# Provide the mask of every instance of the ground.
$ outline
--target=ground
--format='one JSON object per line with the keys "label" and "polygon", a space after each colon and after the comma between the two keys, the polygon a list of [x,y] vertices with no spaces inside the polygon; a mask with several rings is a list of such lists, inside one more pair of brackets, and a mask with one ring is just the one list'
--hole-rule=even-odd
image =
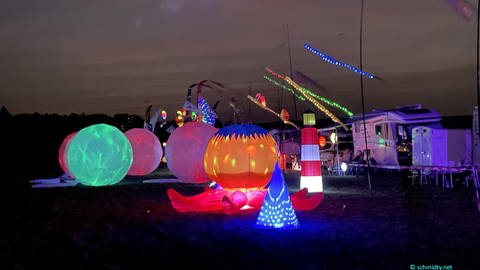
{"label": "ground", "polygon": [[[452,266],[452,269],[480,269],[480,213],[477,209],[473,188],[458,181],[453,189],[430,186],[413,186],[405,174],[391,171],[373,173],[373,192],[369,191],[365,176],[341,177],[325,176],[325,200],[314,211],[296,212],[300,225],[299,230],[283,231],[258,230],[254,228],[258,212],[251,212],[230,216],[214,213],[178,213],[171,206],[166,193],[167,188],[174,188],[183,194],[198,194],[204,188],[199,185],[173,183],[165,184],[142,184],[141,180],[148,177],[129,177],[114,186],[100,187],[79,186],[66,188],[34,189],[24,186],[12,187],[3,206],[3,220],[0,224],[0,264],[3,269],[40,269],[49,268],[88,269],[341,269],[410,269],[412,264],[418,266],[427,265]],[[287,185],[292,193],[298,189],[298,172],[285,173]],[[149,177],[168,177],[168,171],[161,169]]]}

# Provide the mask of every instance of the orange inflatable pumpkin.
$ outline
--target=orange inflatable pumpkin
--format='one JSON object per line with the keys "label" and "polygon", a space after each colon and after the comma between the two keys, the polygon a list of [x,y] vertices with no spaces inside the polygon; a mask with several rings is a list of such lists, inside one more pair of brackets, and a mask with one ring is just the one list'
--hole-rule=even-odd
{"label": "orange inflatable pumpkin", "polygon": [[255,125],[243,124],[241,125],[231,125],[220,129],[208,143],[204,156],[204,169],[209,178],[216,182],[225,189],[259,189],[264,188],[269,181],[272,175],[274,167],[278,157],[276,143],[272,136],[264,129]]}

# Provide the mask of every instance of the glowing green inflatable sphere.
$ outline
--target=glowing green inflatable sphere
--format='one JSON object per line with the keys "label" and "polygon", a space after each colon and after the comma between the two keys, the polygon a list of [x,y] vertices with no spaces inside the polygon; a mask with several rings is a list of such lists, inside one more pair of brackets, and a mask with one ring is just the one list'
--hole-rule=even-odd
{"label": "glowing green inflatable sphere", "polygon": [[127,173],[133,161],[133,152],[130,142],[120,130],[112,126],[105,124],[97,124],[84,128],[78,132],[71,141],[68,150],[68,167],[72,175],[82,184],[92,186],[114,185],[123,179]]}

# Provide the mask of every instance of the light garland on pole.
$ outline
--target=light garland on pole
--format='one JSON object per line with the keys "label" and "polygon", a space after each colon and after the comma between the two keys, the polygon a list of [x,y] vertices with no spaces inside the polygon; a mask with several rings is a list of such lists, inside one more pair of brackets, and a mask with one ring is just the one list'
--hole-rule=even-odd
{"label": "light garland on pole", "polygon": [[[352,112],[345,107],[335,102],[317,94],[308,88],[302,87],[308,94],[317,99],[333,107],[335,107],[341,110],[346,113],[349,117],[353,116],[353,112]],[[301,100],[305,100],[304,96],[299,95],[296,93],[294,93],[293,89],[287,86],[285,86],[279,83],[266,75],[264,75],[264,79],[265,79],[270,82],[294,94],[295,94],[295,96]],[[265,70],[270,74],[277,78],[284,80],[285,80],[285,76],[282,75],[276,72],[270,68],[265,66]]]}
{"label": "light garland on pole", "polygon": [[347,131],[350,129],[339,119],[325,107],[321,104],[313,97],[308,93],[299,85],[290,78],[287,76],[285,76],[285,81],[291,85],[291,86],[304,95],[304,97],[308,100],[329,117],[335,122],[339,124]]}
{"label": "light garland on pole", "polygon": [[353,116],[353,112],[352,112],[345,107],[333,101],[326,98],[315,93],[311,90],[307,88],[303,87],[302,87],[308,94],[317,99],[333,107],[335,107],[341,110],[346,113],[349,117]]}
{"label": "light garland on pole", "polygon": [[346,68],[361,75],[371,79],[376,78],[375,76],[367,72],[361,70],[349,64],[341,62],[330,56],[316,49],[309,45],[309,44],[305,43],[304,47],[309,51],[318,56],[323,60],[331,64],[332,64]]}
{"label": "light garland on pole", "polygon": [[291,87],[286,86],[271,78],[267,75],[263,75],[265,76],[263,78],[268,81],[275,85],[275,86],[280,87],[295,95],[295,97],[299,99],[300,100],[304,101],[307,99],[301,95],[300,95],[294,91]]}
{"label": "light garland on pole", "polygon": [[278,117],[286,124],[287,124],[291,125],[297,129],[301,129],[299,127],[292,122],[288,120],[283,118],[282,115],[276,112],[270,108],[268,106],[264,105],[255,98],[249,95],[247,95],[247,98],[254,103],[263,109],[272,113]]}

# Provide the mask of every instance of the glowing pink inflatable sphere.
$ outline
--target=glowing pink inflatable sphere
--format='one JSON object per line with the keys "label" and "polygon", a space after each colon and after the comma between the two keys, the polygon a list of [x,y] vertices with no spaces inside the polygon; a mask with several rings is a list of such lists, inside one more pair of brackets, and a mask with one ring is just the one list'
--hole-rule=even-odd
{"label": "glowing pink inflatable sphere", "polygon": [[162,147],[160,142],[157,136],[150,131],[146,129],[140,128],[133,128],[124,133],[129,141],[132,147],[133,153],[133,161],[131,166],[127,174],[130,175],[140,176],[147,175],[153,172],[160,164],[163,153]]}
{"label": "glowing pink inflatable sphere", "polygon": [[68,176],[72,176],[68,168],[68,161],[67,163],[68,157],[68,147],[72,138],[77,134],[77,132],[73,132],[65,137],[59,149],[58,154],[58,159],[60,166],[64,173],[68,175]]}
{"label": "glowing pink inflatable sphere", "polygon": [[182,182],[187,183],[205,183],[210,181],[204,170],[203,163],[203,157],[209,140],[213,137],[217,130],[217,129],[210,125],[200,122],[189,122],[174,130],[168,139],[165,150],[165,155],[167,162],[168,169]]}

